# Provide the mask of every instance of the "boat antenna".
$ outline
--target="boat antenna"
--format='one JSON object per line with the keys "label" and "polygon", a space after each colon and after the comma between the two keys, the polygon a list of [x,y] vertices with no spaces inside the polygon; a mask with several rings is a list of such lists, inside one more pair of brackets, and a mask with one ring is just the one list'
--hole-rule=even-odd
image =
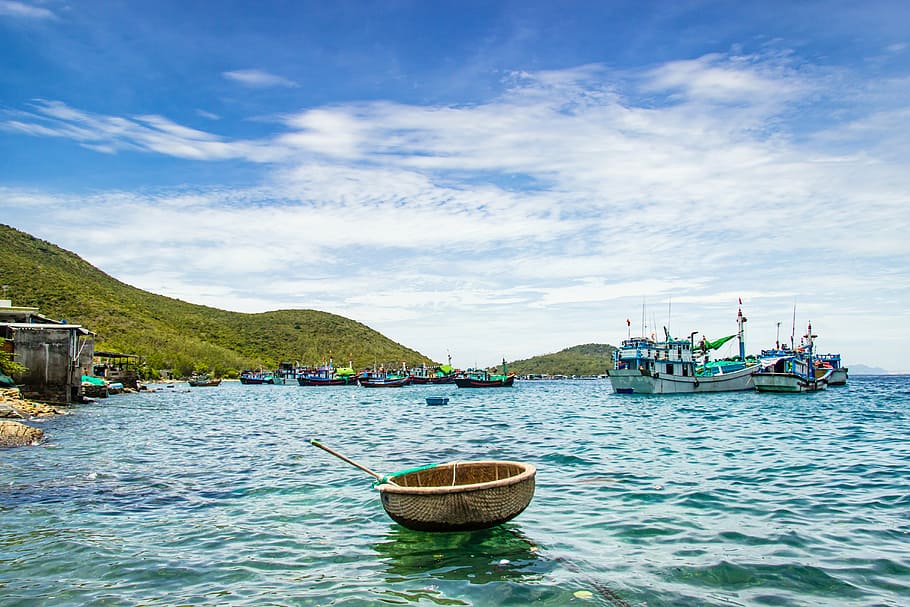
{"label": "boat antenna", "polygon": [[780,350],[780,336],[779,338],[780,332],[780,327],[781,323],[779,320],[777,323],[776,348],[776,349]]}
{"label": "boat antenna", "polygon": [[796,305],[794,302],[793,311],[793,316],[791,328],[791,350],[795,349],[795,327],[796,309]]}
{"label": "boat antenna", "polygon": [[642,298],[641,328],[641,336],[646,337],[646,323],[645,314],[646,316],[645,300],[644,295]]}
{"label": "boat antenna", "polygon": [[667,336],[667,341],[670,341],[670,332],[669,330],[671,326],[671,298],[668,298],[668,306],[667,325],[665,328],[666,338]]}
{"label": "boat antenna", "polygon": [[627,327],[627,338],[631,340],[631,322],[629,318],[626,319]]}

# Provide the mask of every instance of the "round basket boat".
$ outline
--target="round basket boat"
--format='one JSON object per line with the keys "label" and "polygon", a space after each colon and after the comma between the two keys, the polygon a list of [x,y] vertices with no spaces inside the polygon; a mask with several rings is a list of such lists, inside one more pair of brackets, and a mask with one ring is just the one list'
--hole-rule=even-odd
{"label": "round basket boat", "polygon": [[409,470],[387,476],[377,485],[384,509],[393,520],[410,529],[425,531],[457,531],[482,529],[502,524],[520,514],[529,504],[534,494],[536,469],[533,465],[512,461],[472,461],[468,462],[453,462]]}

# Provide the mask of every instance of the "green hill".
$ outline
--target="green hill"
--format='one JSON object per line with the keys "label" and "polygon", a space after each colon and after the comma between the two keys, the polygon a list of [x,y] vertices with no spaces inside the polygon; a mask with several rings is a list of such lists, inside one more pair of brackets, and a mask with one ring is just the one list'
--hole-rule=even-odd
{"label": "green hill", "polygon": [[548,354],[507,363],[509,370],[521,375],[536,374],[563,375],[581,375],[588,376],[604,374],[608,368],[612,368],[612,358],[615,347],[605,344],[585,344],[568,348],[556,353]]}
{"label": "green hill", "polygon": [[351,353],[355,367],[363,367],[374,363],[397,364],[404,360],[413,365],[432,362],[423,355],[391,340],[361,323],[333,314],[312,310],[282,310],[253,314],[230,312],[153,294],[125,284],[102,272],[72,253],[0,223],[0,283],[6,287],[0,298],[11,299],[14,305],[39,307],[42,314],[82,325],[96,333],[95,351],[113,351],[139,355],[150,369],[172,369],[180,375],[187,375],[197,368],[204,368],[219,375],[230,375],[244,368],[275,368],[280,361],[298,361],[302,364],[320,363],[333,352],[337,364],[346,366]]}

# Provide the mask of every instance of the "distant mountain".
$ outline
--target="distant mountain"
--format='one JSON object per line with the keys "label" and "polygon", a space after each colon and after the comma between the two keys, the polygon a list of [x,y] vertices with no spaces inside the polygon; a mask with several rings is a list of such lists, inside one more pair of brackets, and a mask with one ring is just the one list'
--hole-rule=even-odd
{"label": "distant mountain", "polygon": [[38,307],[43,315],[82,325],[96,333],[96,351],[112,351],[139,355],[151,369],[171,369],[184,376],[201,366],[218,375],[228,374],[247,368],[275,368],[280,361],[298,361],[302,364],[319,364],[332,353],[337,364],[347,366],[350,353],[357,368],[377,363],[396,364],[405,361],[412,365],[433,362],[425,356],[393,341],[359,322],[337,315],[313,310],[282,310],[253,314],[224,311],[150,293],[123,283],[97,269],[73,253],[0,223],[0,284],[4,285],[4,299],[11,299],[14,306]]}
{"label": "distant mountain", "polygon": [[535,374],[591,376],[605,373],[608,368],[612,368],[612,357],[616,347],[606,344],[591,343],[567,348],[558,352],[516,361],[507,361],[509,370],[521,375]]}
{"label": "distant mountain", "polygon": [[860,364],[849,364],[848,367],[850,375],[886,375],[895,373],[881,368],[868,366]]}

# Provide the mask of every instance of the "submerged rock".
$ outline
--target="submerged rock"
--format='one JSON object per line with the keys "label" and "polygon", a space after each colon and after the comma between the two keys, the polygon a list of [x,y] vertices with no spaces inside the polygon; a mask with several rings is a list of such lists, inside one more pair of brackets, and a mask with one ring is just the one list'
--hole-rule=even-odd
{"label": "submerged rock", "polygon": [[0,448],[15,447],[35,444],[41,440],[44,435],[42,430],[19,422],[3,420],[0,423]]}

